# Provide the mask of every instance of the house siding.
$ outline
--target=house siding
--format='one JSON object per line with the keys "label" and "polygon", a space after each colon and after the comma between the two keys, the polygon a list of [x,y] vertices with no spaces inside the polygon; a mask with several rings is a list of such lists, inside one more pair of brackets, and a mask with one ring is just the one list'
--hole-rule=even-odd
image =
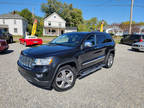
{"label": "house siding", "polygon": [[[4,19],[0,19],[0,24],[3,25],[8,25],[9,33],[11,33],[13,35],[21,35],[21,36],[25,35],[25,33],[27,25],[26,21],[25,21],[22,19],[6,19],[2,18]],[[6,23],[3,23],[4,22]]]}
{"label": "house siding", "polygon": [[[64,34],[65,29],[66,21],[61,18],[58,14],[54,13],[53,14],[44,19],[44,23],[43,34],[45,36],[58,36],[62,34],[62,30]],[[51,31],[56,31],[54,33]]]}

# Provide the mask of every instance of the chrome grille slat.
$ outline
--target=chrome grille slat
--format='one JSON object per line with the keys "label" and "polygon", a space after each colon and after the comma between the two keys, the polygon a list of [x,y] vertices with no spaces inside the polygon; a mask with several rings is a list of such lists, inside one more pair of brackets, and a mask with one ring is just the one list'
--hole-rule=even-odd
{"label": "chrome grille slat", "polygon": [[20,55],[19,62],[23,65],[30,68],[32,67],[33,59],[29,57],[22,55]]}

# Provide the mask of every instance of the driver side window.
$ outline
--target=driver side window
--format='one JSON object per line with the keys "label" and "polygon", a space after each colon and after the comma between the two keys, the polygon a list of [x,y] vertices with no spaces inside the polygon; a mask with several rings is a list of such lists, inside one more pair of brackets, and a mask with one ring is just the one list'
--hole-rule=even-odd
{"label": "driver side window", "polygon": [[92,43],[92,46],[95,46],[95,35],[92,35],[88,37],[85,41],[85,42],[89,42]]}

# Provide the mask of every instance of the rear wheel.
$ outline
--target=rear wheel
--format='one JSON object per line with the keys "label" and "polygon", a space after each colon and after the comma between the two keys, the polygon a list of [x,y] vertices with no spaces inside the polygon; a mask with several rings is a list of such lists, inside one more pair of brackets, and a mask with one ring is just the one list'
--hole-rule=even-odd
{"label": "rear wheel", "polygon": [[114,60],[114,54],[110,53],[108,56],[108,58],[106,60],[105,67],[107,68],[111,68],[113,64]]}
{"label": "rear wheel", "polygon": [[53,84],[53,87],[55,90],[60,92],[65,91],[73,87],[75,83],[76,79],[75,69],[68,65],[61,67],[58,71],[58,72],[55,77]]}

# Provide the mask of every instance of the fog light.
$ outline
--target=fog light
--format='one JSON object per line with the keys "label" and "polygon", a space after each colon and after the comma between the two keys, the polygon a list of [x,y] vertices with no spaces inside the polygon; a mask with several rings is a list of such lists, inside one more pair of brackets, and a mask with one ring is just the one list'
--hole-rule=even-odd
{"label": "fog light", "polygon": [[38,78],[42,78],[43,76],[43,74],[36,74],[37,79]]}

